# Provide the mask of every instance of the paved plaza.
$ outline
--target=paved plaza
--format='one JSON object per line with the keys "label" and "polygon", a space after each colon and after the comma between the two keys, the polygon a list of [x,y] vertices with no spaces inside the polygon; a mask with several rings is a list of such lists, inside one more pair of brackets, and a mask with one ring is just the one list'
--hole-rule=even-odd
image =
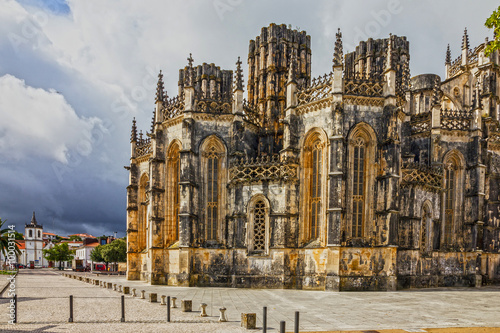
{"label": "paved plaza", "polygon": [[[179,304],[182,299],[193,300],[193,312],[185,313],[172,308],[172,323],[166,323],[166,306],[126,295],[126,323],[120,323],[120,294],[110,289],[105,289],[74,279],[63,277],[59,271],[45,269],[41,270],[21,270],[16,279],[16,290],[19,298],[18,315],[19,322],[16,326],[8,325],[8,298],[0,298],[0,331],[32,331],[36,329],[41,332],[106,332],[118,330],[122,332],[250,332],[239,327],[241,313],[257,313],[257,328],[262,328],[262,306],[268,307],[268,332],[279,332],[279,321],[287,321],[287,332],[293,332],[295,310],[300,312],[300,332],[310,332],[346,330],[375,331],[386,329],[397,329],[410,332],[427,332],[422,328],[500,327],[500,291],[499,287],[413,290],[392,292],[335,292],[267,289],[200,288],[152,286],[140,281],[127,281],[124,276],[98,276],[88,273],[75,273],[96,279],[146,291],[146,296],[150,293],[158,293],[158,302],[161,294],[177,298]],[[69,313],[69,295],[74,295],[74,323],[68,323]],[[226,307],[229,322],[218,323],[219,307]],[[200,318],[199,303],[207,303],[208,317]]]}

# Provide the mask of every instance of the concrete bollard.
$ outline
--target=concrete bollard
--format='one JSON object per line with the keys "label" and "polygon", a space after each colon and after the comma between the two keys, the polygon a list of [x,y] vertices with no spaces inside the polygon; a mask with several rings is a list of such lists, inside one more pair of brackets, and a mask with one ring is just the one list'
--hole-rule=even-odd
{"label": "concrete bollard", "polygon": [[124,286],[123,289],[123,294],[130,294],[130,287],[126,286]]}
{"label": "concrete bollard", "polygon": [[166,305],[165,298],[167,297],[165,295],[161,295],[160,298],[161,298],[161,302],[160,305]]}
{"label": "concrete bollard", "polygon": [[207,304],[205,303],[201,303],[200,305],[201,309],[201,313],[200,316],[202,317],[206,317],[208,316],[206,312],[206,310]]}
{"label": "concrete bollard", "polygon": [[117,290],[117,285],[115,284],[113,284],[113,286],[112,290],[115,291]]}
{"label": "concrete bollard", "polygon": [[141,290],[141,294],[140,299],[145,299],[145,290]]}
{"label": "concrete bollard", "polygon": [[149,293],[149,302],[156,303],[157,301],[157,294],[155,293]]}
{"label": "concrete bollard", "polygon": [[172,302],[172,308],[177,308],[176,301],[177,298],[175,297],[173,297],[171,298]]}
{"label": "concrete bollard", "polygon": [[136,289],[134,288],[132,288],[131,295],[132,293],[132,297],[136,297]]}
{"label": "concrete bollard", "polygon": [[256,313],[241,313],[241,327],[245,328],[246,329],[255,329],[256,327]]}
{"label": "concrete bollard", "polygon": [[184,312],[191,312],[192,310],[192,300],[181,300],[181,311]]}
{"label": "concrete bollard", "polygon": [[107,283],[107,288],[110,289],[112,289],[112,283],[107,282],[109,283]]}
{"label": "concrete bollard", "polygon": [[226,309],[227,308],[223,307],[219,309],[220,313],[220,316],[218,321],[221,322],[227,322],[227,318],[225,313]]}
{"label": "concrete bollard", "polygon": [[122,290],[122,285],[119,285],[118,288],[118,292],[120,292],[121,294]]}

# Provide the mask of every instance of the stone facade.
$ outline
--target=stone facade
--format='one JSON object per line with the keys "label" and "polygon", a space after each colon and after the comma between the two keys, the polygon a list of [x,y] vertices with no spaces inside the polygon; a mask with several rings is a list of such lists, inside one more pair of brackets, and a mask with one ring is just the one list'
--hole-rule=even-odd
{"label": "stone facade", "polygon": [[399,36],[361,42],[354,52],[343,55],[341,32],[337,33],[334,49],[332,73],[311,79],[310,35],[273,23],[250,43],[248,61],[249,71],[247,100],[243,98],[244,90],[241,63],[238,58],[236,73],[206,63],[195,67],[191,55],[187,66],[179,71],[179,94],[172,99],[167,96],[160,72],[152,125],[145,137],[137,132],[135,119],[132,126],[130,176],[127,191],[128,279],[180,286],[216,286],[314,289],[323,290],[392,290],[411,287],[466,286],[498,282],[500,278],[500,147],[499,54],[483,55],[486,42],[471,50],[465,31],[461,56],[452,63],[449,49],[446,55],[446,78],[431,74],[409,77],[409,41]]}

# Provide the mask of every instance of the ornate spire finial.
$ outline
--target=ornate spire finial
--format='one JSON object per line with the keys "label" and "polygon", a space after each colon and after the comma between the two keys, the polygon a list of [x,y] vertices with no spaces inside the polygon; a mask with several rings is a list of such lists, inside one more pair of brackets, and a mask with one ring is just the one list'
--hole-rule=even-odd
{"label": "ornate spire finial", "polygon": [[389,35],[387,50],[386,63],[386,70],[388,70],[392,69],[392,61],[393,63],[392,54],[392,38],[393,36],[391,32]]}
{"label": "ornate spire finial", "polygon": [[193,60],[192,55],[191,52],[188,58],[187,57],[188,62],[188,66],[185,72],[185,78],[184,78],[186,87],[187,86],[193,86],[194,80],[193,76],[194,76],[193,64],[194,58]]}
{"label": "ornate spire finial", "polygon": [[154,132],[155,121],[156,115],[156,107],[153,112],[153,115],[151,123],[151,132],[149,133],[153,134]]}
{"label": "ornate spire finial", "polygon": [[466,29],[465,27],[464,34],[462,41],[462,49],[467,49],[468,51],[469,47],[469,39],[467,31],[467,27]]}
{"label": "ornate spire finial", "polygon": [[236,63],[237,67],[236,72],[236,90],[243,90],[243,81],[242,70],[241,66],[242,62],[241,63],[240,58],[238,55],[238,60]]}
{"label": "ornate spire finial", "polygon": [[142,130],[140,130],[139,136],[139,140],[142,144],[143,138],[143,134]]}
{"label": "ornate spire finial", "polygon": [[402,80],[403,90],[405,91],[409,91],[411,88],[411,78],[409,65],[407,60],[404,64],[403,69],[403,75]]}
{"label": "ornate spire finial", "polygon": [[131,142],[137,142],[137,129],[135,117],[134,116],[132,124],[131,137]]}
{"label": "ornate spire finial", "polygon": [[440,104],[440,100],[439,96],[440,90],[439,85],[440,83],[438,78],[436,78],[433,89],[432,100],[431,106],[439,105]]}
{"label": "ornate spire finial", "polygon": [[336,35],[336,39],[334,51],[333,65],[334,67],[338,66],[342,66],[343,62],[343,53],[342,34],[339,27],[337,32]]}
{"label": "ornate spire finial", "polygon": [[35,215],[35,211],[33,211],[32,219],[31,220],[31,224],[37,225],[37,223]]}
{"label": "ornate spire finial", "polygon": [[163,102],[164,100],[164,88],[163,75],[161,69],[158,75],[158,78],[156,94],[156,98],[155,102]]}
{"label": "ornate spire finial", "polygon": [[445,61],[445,65],[451,65],[451,54],[450,45],[448,44],[447,48]]}

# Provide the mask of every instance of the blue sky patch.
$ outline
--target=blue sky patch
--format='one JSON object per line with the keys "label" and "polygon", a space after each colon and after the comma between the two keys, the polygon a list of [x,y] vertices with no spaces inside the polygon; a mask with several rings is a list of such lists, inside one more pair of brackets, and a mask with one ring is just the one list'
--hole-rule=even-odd
{"label": "blue sky patch", "polygon": [[41,8],[42,10],[46,10],[51,12],[57,14],[65,15],[70,13],[70,9],[65,0],[16,0],[22,5],[27,5]]}

